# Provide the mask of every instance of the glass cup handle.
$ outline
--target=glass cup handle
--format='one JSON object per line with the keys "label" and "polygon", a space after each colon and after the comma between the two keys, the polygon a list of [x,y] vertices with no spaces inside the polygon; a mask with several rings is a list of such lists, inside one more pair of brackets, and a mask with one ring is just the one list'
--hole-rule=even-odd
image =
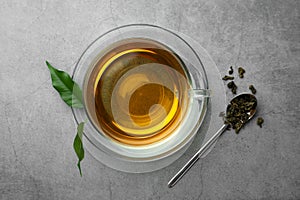
{"label": "glass cup handle", "polygon": [[196,99],[201,99],[205,97],[211,97],[212,93],[212,91],[208,89],[194,89],[190,90],[190,96]]}

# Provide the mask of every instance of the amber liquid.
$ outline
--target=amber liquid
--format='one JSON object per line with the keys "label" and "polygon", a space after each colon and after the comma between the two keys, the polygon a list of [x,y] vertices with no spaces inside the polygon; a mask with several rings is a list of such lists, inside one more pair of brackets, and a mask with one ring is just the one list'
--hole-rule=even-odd
{"label": "amber liquid", "polygon": [[171,135],[180,124],[182,118],[185,114],[188,106],[188,95],[189,85],[187,79],[186,72],[180,59],[172,51],[161,44],[152,40],[140,39],[132,39],[118,42],[113,45],[100,55],[99,59],[86,78],[85,102],[89,116],[96,127],[108,137],[123,144],[136,146],[154,143],[164,139]]}

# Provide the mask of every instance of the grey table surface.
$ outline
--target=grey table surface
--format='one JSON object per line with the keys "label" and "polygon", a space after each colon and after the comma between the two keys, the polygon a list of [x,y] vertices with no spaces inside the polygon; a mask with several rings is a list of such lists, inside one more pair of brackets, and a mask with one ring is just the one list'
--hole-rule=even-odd
{"label": "grey table surface", "polygon": [[[153,200],[210,199],[300,199],[300,129],[299,125],[300,75],[299,59],[300,55],[300,1],[284,0],[280,1],[232,0],[189,1],[175,0],[80,1],[10,0],[0,0],[0,52],[1,58],[0,69],[0,123],[1,127],[0,154],[0,200],[17,199],[102,199],[124,200],[139,199]],[[234,132],[226,132],[219,141],[211,153],[195,165],[187,175],[174,188],[169,189],[166,184],[169,179],[196,150],[196,147],[190,149],[178,160],[166,168],[151,173],[141,174],[131,174],[115,171],[100,163],[87,153],[82,165],[84,176],[80,178],[76,164],[77,160],[72,148],[73,141],[76,129],[70,109],[61,100],[56,91],[52,88],[48,70],[45,64],[46,59],[61,69],[71,73],[74,65],[86,47],[97,37],[108,30],[128,23],[148,23],[179,31],[195,39],[208,51],[218,67],[221,74],[226,74],[229,66],[244,66],[247,71],[243,80],[239,80],[238,84],[243,85],[238,92],[247,91],[246,84],[251,83],[256,86],[259,105],[258,115],[264,117],[265,121],[263,128],[259,128],[253,119],[237,136]],[[233,96],[227,91],[228,98]]]}

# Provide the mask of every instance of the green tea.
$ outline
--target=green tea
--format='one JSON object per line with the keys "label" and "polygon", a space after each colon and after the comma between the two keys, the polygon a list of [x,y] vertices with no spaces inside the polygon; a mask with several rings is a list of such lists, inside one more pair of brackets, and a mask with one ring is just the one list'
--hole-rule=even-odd
{"label": "green tea", "polygon": [[184,66],[178,56],[165,46],[155,41],[143,39],[132,39],[118,42],[107,52],[103,55],[94,67],[87,80],[88,84],[85,94],[85,102],[89,113],[96,126],[102,130],[107,136],[121,143],[131,145],[144,145],[153,143],[161,140],[169,136],[180,125],[181,119],[184,115],[187,109],[189,84]]}

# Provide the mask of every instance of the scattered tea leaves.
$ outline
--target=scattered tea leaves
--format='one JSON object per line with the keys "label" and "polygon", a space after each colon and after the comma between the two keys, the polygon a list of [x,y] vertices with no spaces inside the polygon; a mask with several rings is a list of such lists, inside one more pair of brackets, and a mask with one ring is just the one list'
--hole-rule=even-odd
{"label": "scattered tea leaves", "polygon": [[236,94],[237,88],[236,83],[235,85],[234,81],[230,81],[227,85],[228,88],[231,89],[232,93],[235,94]]}
{"label": "scattered tea leaves", "polygon": [[221,79],[226,81],[229,80],[233,80],[235,78],[232,76],[228,76],[226,75]]}
{"label": "scattered tea leaves", "polygon": [[244,73],[247,72],[241,67],[239,67],[238,70],[239,77],[242,78],[244,77]]}
{"label": "scattered tea leaves", "polygon": [[252,94],[256,94],[256,90],[253,85],[250,85],[249,88],[252,93]]}
{"label": "scattered tea leaves", "polygon": [[257,125],[261,127],[259,128],[262,128],[262,124],[264,123],[264,119],[262,117],[258,117],[260,118],[257,118]]}
{"label": "scattered tea leaves", "polygon": [[74,140],[73,147],[75,151],[78,158],[78,162],[77,164],[81,177],[82,175],[80,163],[83,159],[84,157],[84,150],[82,140],[83,131],[84,127],[84,122],[82,122],[78,125],[77,129],[77,133],[76,136]]}
{"label": "scattered tea leaves", "polygon": [[46,62],[46,63],[50,72],[53,86],[58,92],[65,103],[71,107],[78,108],[83,108],[82,97],[82,92],[80,88],[77,83],[73,81],[69,74],[63,71],[61,71],[55,68],[47,61]]}
{"label": "scattered tea leaves", "polygon": [[225,124],[230,124],[233,129],[234,129],[236,133],[239,133],[240,130],[248,120],[249,116],[249,112],[256,107],[256,100],[253,96],[243,95],[239,98],[236,98],[232,100],[228,106],[225,118]]}
{"label": "scattered tea leaves", "polygon": [[232,75],[234,71],[232,66],[230,66],[230,69],[228,73],[231,75]]}

